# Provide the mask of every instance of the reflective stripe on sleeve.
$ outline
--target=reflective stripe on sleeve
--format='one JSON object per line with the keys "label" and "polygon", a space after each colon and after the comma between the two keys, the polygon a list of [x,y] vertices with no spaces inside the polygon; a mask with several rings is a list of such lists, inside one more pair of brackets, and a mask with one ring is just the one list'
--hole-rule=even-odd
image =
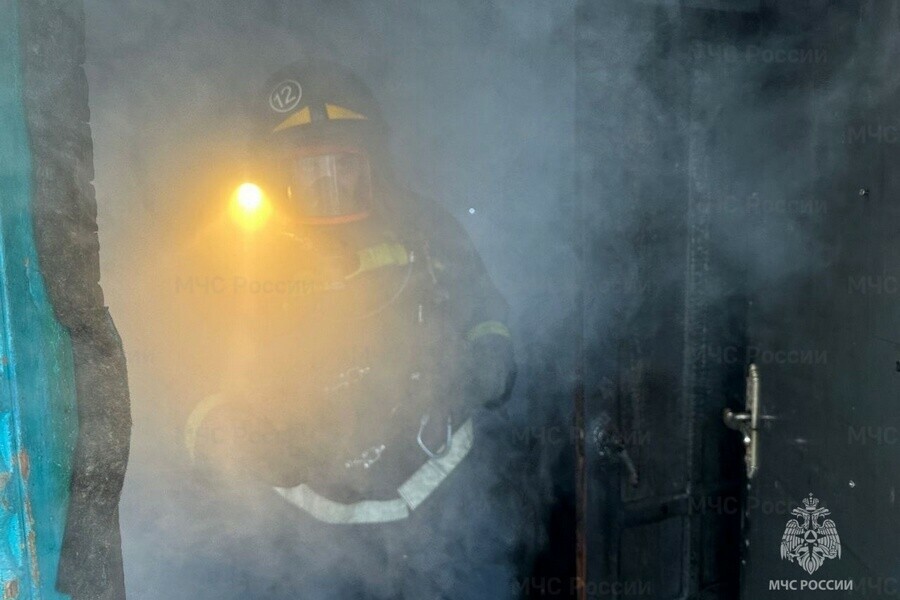
{"label": "reflective stripe on sleeve", "polygon": [[466,334],[466,339],[470,342],[487,335],[498,335],[503,337],[510,338],[511,336],[509,329],[501,322],[493,320],[489,320],[480,323],[471,328]]}
{"label": "reflective stripe on sleeve", "polygon": [[363,273],[389,266],[404,266],[409,264],[409,252],[403,244],[386,242],[358,250],[359,266],[357,270],[345,276],[345,279],[351,279]]}
{"label": "reflective stripe on sleeve", "polygon": [[192,465],[196,460],[196,448],[198,433],[203,422],[209,414],[217,407],[227,404],[227,401],[222,393],[217,393],[207,397],[198,404],[191,413],[188,418],[185,427],[184,442]]}

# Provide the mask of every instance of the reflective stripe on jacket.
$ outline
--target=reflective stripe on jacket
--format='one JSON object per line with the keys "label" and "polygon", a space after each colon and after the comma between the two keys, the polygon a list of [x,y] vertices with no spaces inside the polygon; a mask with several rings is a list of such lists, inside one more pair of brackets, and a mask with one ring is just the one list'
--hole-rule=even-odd
{"label": "reflective stripe on jacket", "polygon": [[349,524],[382,523],[405,519],[420,505],[425,501],[446,478],[465,458],[473,446],[474,438],[474,429],[470,418],[453,434],[449,451],[441,457],[429,459],[398,488],[398,497],[391,500],[371,500],[348,504],[339,503],[320,495],[304,483],[291,488],[274,488],[277,493],[290,503],[322,522],[334,524]]}

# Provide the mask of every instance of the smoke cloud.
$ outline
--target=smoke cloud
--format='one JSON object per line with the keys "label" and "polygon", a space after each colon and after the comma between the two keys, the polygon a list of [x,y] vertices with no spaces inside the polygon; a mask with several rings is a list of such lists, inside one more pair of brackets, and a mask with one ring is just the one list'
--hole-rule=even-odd
{"label": "smoke cloud", "polygon": [[[348,597],[343,586],[364,580],[374,595],[390,592],[381,553],[392,544],[390,531],[373,547],[347,554],[347,539],[335,540],[333,530],[307,525],[293,548],[264,546],[284,527],[252,493],[211,502],[193,493],[180,434],[189,407],[214,390],[218,382],[207,358],[228,341],[202,331],[189,316],[172,313],[168,298],[210,315],[226,293],[183,258],[204,250],[197,223],[206,223],[222,201],[247,127],[247,110],[271,72],[306,55],[327,58],[352,68],[372,87],[390,125],[392,160],[400,179],[416,192],[433,198],[463,224],[511,308],[510,322],[519,362],[519,377],[510,403],[490,418],[495,435],[477,441],[484,446],[470,479],[453,484],[475,488],[483,481],[506,481],[500,500],[477,511],[464,500],[446,503],[437,521],[416,523],[424,544],[440,546],[462,538],[465,549],[447,547],[437,564],[410,563],[422,581],[451,581],[463,572],[471,591],[455,590],[456,598],[514,596],[520,567],[497,546],[519,546],[526,560],[547,536],[540,525],[554,489],[572,478],[562,459],[570,449],[570,394],[576,346],[572,324],[578,282],[574,241],[575,105],[574,2],[443,2],[439,3],[222,1],[195,3],[180,0],[86,1],[91,118],[94,139],[103,285],[126,349],[135,422],[131,459],[121,507],[127,585],[130,598]],[[219,523],[242,554],[196,542],[220,535],[203,516],[242,514],[245,518]],[[288,580],[278,578],[291,570],[300,575]]]}

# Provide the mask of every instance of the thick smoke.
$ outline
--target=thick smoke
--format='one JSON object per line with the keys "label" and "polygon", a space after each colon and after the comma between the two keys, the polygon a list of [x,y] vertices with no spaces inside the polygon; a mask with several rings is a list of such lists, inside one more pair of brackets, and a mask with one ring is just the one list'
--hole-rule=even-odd
{"label": "thick smoke", "polygon": [[[567,451],[574,341],[570,337],[578,281],[572,233],[574,231],[574,2],[86,2],[89,72],[105,295],[126,346],[134,415],[132,457],[122,502],[123,545],[129,598],[221,597],[236,590],[216,588],[246,570],[248,588],[285,560],[253,546],[260,528],[267,526],[264,516],[249,512],[245,521],[223,524],[245,541],[247,555],[227,569],[214,551],[180,541],[204,537],[190,516],[198,500],[182,487],[179,432],[187,406],[210,392],[210,378],[198,359],[214,342],[200,337],[187,320],[177,322],[158,298],[174,293],[191,294],[191,303],[202,308],[210,290],[176,257],[198,234],[193,227],[223,202],[223,186],[245,131],[244,110],[273,70],[308,55],[333,59],[357,71],[374,90],[390,125],[393,161],[401,179],[417,192],[434,198],[466,227],[501,292],[511,304],[520,378],[510,404],[498,415],[498,439],[487,443],[489,459],[481,469],[509,474],[519,488],[509,504],[473,513],[471,507],[448,505],[441,522],[423,526],[422,537],[442,544],[442,533],[464,525],[486,537],[521,538],[527,549],[543,538],[539,527],[548,493],[557,482],[571,479],[571,472],[551,472],[559,453]],[[330,597],[334,579],[369,581],[376,592],[382,565],[375,554],[369,562],[349,563],[325,531],[310,531],[298,544],[314,549],[306,554],[310,575],[298,598]],[[446,549],[458,563],[416,565],[423,578],[442,579],[448,568],[473,571],[473,583],[493,598],[491,586],[510,578],[515,566],[489,549],[470,546],[462,563],[459,550]],[[524,448],[540,459],[526,468],[508,454]],[[476,582],[478,562],[494,570],[492,581]],[[253,597],[266,597],[265,591],[246,590]]]}
{"label": "thick smoke", "polygon": [[[651,443],[630,449],[642,475],[639,487],[622,493],[625,501],[681,490],[691,442],[712,431],[704,442],[714,449],[722,436],[719,414],[746,357],[723,369],[693,370],[696,356],[745,343],[748,297],[777,298],[783,286],[826,273],[836,253],[828,223],[853,199],[854,188],[836,206],[821,198],[849,162],[860,133],[890,134],[850,113],[890,104],[900,83],[895,67],[898,2],[884,23],[871,25],[873,2],[676,1],[608,2],[477,1],[421,2],[283,1],[87,0],[88,56],[104,287],[128,355],[135,424],[132,460],[122,504],[126,574],[132,599],[214,594],[223,568],[214,551],[178,542],[194,524],[188,516],[196,499],[180,486],[178,429],[187,405],[209,391],[210,378],[195,357],[211,344],[188,326],[179,329],[158,298],[188,285],[192,273],[173,257],[198,235],[194,224],[216,211],[245,129],[245,108],[272,71],[305,55],[325,57],[352,67],[374,89],[391,127],[392,158],[399,175],[414,191],[437,199],[467,229],[510,308],[520,372],[513,399],[496,419],[515,444],[491,441],[483,473],[511,471],[532,514],[512,506],[479,512],[466,505],[448,505],[441,521],[422,530],[425,540],[440,545],[443,533],[462,523],[490,538],[521,537],[529,548],[547,539],[540,527],[552,493],[572,485],[570,412],[580,329],[586,332],[585,373],[591,415],[608,415]],[[331,580],[362,578],[379,587],[379,556],[349,564],[326,532],[309,532],[308,584],[298,597],[323,598]],[[264,517],[252,514],[229,527],[246,542],[247,555],[231,568],[256,582],[284,568],[253,544]],[[422,578],[441,579],[449,570],[488,565],[500,581],[517,566],[474,544],[465,563],[416,565]],[[523,469],[510,450],[529,452],[530,467]],[[682,401],[685,387],[706,394]],[[486,598],[497,595],[474,575]],[[187,567],[165,572],[179,558]],[[720,445],[739,459],[739,448]],[[191,300],[202,307],[202,289]]]}

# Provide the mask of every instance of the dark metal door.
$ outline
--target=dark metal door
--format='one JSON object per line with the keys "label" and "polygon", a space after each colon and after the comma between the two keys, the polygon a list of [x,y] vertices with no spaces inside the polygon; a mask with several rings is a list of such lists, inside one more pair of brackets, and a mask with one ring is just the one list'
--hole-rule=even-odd
{"label": "dark metal door", "polygon": [[585,2],[579,6],[578,102],[585,259],[585,420],[587,479],[583,499],[587,507],[583,598],[735,598],[738,592],[741,461],[740,440],[722,425],[721,410],[742,388],[742,355],[745,309],[740,272],[731,255],[717,251],[738,238],[716,209],[722,195],[731,196],[722,144],[740,145],[737,139],[719,140],[707,126],[717,115],[709,91],[719,93],[720,73],[706,64],[697,65],[690,54],[693,28],[707,11],[682,11],[649,3]]}
{"label": "dark metal door", "polygon": [[895,535],[900,529],[896,497],[900,460],[900,343],[900,279],[900,189],[896,90],[885,68],[885,57],[893,55],[898,22],[897,2],[865,2],[841,7],[812,2],[808,15],[787,24],[793,32],[805,32],[792,43],[818,51],[823,61],[769,68],[772,77],[792,78],[792,112],[772,111],[766,130],[775,132],[764,145],[798,184],[785,195],[770,189],[773,198],[794,204],[788,213],[761,212],[757,233],[786,263],[773,265],[759,247],[751,257],[757,264],[750,309],[749,341],[759,373],[758,470],[747,489],[743,530],[742,598],[757,600],[772,597],[894,597],[899,594],[900,548]]}
{"label": "dark metal door", "polygon": [[[820,594],[898,595],[898,515],[896,505],[900,376],[900,204],[896,203],[900,137],[893,61],[899,10],[897,1],[852,3],[812,0],[784,3],[764,1],[746,4],[653,2],[629,3],[582,2],[578,14],[580,185],[585,225],[585,370],[587,505],[585,584],[588,597],[735,598],[752,599]],[[752,364],[758,377],[758,411],[746,417],[746,376]],[[744,466],[743,438],[755,439],[752,479]]]}

